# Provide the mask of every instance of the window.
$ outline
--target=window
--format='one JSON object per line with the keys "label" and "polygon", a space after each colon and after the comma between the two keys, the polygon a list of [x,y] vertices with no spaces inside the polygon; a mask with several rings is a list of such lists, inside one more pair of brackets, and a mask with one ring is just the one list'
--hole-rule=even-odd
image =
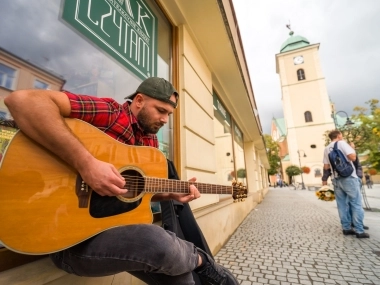
{"label": "window", "polygon": [[214,107],[214,131],[217,166],[217,171],[216,175],[217,179],[216,184],[231,186],[232,179],[245,185],[246,185],[246,177],[245,158],[244,151],[243,134],[239,127],[235,123],[219,98],[214,91],[213,95]]}
{"label": "window", "polygon": [[1,119],[5,120],[7,116],[7,113],[3,111],[0,110],[0,119]]}
{"label": "window", "polygon": [[4,87],[8,89],[14,89],[15,80],[16,76],[16,70],[8,66],[1,63],[0,64],[0,86]]}
{"label": "window", "polygon": [[36,79],[34,82],[34,88],[37,89],[48,89],[49,85],[48,84]]}
{"label": "window", "polygon": [[305,80],[305,74],[303,69],[298,69],[297,72],[297,76],[299,81],[301,80]]}
{"label": "window", "polygon": [[216,184],[225,185],[231,185],[231,181],[235,178],[234,160],[234,156],[232,140],[232,136],[231,119],[230,115],[220,100],[214,92],[213,96],[214,108],[214,130],[215,144],[217,164],[217,179]]}
{"label": "window", "polygon": [[237,125],[233,121],[233,128],[234,130],[233,135],[234,133],[233,139],[234,151],[235,159],[236,177],[235,175],[237,181],[243,183],[243,185],[246,185],[246,175],[245,160],[244,147],[243,138],[243,134],[242,132]]}
{"label": "window", "polygon": [[306,111],[304,114],[305,120],[305,122],[311,122],[313,121],[311,112],[310,111]]}

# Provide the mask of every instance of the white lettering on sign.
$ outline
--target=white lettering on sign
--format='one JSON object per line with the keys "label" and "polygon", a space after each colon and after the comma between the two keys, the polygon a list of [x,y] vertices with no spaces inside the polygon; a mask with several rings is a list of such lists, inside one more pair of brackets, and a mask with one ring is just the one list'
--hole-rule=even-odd
{"label": "white lettering on sign", "polygon": [[236,125],[235,126],[235,132],[237,136],[238,136],[241,140],[242,136],[241,132]]}
{"label": "white lettering on sign", "polygon": [[[136,11],[137,15],[137,21],[135,21],[130,2],[130,0],[125,0],[125,11],[122,6],[123,1],[110,0],[84,1],[77,0],[75,12],[75,21],[85,28],[94,36],[101,41],[123,60],[127,62],[138,72],[147,76],[151,76],[149,72],[154,71],[152,57],[152,52],[155,44],[151,42],[151,34],[154,33],[154,22],[152,18],[137,1],[138,10]],[[99,12],[99,3],[105,4],[109,7]],[[151,21],[153,26],[153,30],[149,32],[147,21]]]}
{"label": "white lettering on sign", "polygon": [[[148,36],[149,34],[144,21],[144,18],[148,18],[149,20],[149,16],[145,13],[143,16],[141,13],[142,7],[138,4],[140,3],[137,3],[139,7],[138,18],[137,24],[141,27],[141,24],[142,24],[144,26],[145,32]],[[141,23],[140,25],[140,21]]]}

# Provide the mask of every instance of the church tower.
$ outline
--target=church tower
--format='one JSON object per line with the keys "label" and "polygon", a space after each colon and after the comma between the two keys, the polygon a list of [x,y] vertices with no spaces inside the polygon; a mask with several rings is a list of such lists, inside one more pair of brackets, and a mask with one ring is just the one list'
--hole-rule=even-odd
{"label": "church tower", "polygon": [[282,100],[285,123],[286,123],[286,136],[288,148],[289,160],[289,164],[310,168],[310,173],[295,177],[296,181],[301,183],[303,179],[305,185],[321,185],[321,179],[323,168],[323,154],[325,142],[323,134],[328,130],[335,129],[333,120],[331,116],[332,110],[326,87],[325,79],[322,73],[319,55],[319,44],[312,44],[305,38],[301,36],[294,36],[291,30],[290,37],[281,46],[280,53],[276,55],[276,72],[279,74],[282,93]]}

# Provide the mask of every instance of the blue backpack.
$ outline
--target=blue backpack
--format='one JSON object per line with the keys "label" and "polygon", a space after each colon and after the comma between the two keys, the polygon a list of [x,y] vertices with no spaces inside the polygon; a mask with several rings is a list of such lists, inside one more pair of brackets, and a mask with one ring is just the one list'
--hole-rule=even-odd
{"label": "blue backpack", "polygon": [[334,172],[338,174],[338,176],[343,177],[348,177],[353,173],[354,169],[352,164],[341,151],[342,150],[339,150],[337,146],[338,140],[334,145],[333,149],[331,151],[328,155],[331,166]]}

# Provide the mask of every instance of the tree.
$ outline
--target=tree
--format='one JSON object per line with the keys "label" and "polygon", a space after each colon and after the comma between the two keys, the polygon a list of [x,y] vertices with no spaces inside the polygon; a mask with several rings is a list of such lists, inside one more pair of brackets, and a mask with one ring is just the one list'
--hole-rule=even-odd
{"label": "tree", "polygon": [[[366,136],[360,139],[361,143],[357,148],[360,153],[368,152],[368,158],[362,164],[374,169],[380,172],[380,113],[379,100],[375,99],[371,99],[365,103],[369,105],[369,109],[361,107],[355,107],[353,110],[359,114],[354,115],[353,118],[361,122],[361,127]],[[369,111],[369,114],[366,113]]]}
{"label": "tree", "polygon": [[276,141],[274,141],[270,135],[266,134],[264,136],[265,143],[267,150],[268,159],[270,167],[268,171],[268,175],[274,175],[278,173],[279,171],[280,166],[281,162],[281,159],[279,155],[280,148]]}
{"label": "tree", "polygon": [[291,165],[287,167],[285,171],[286,173],[289,177],[289,183],[291,183],[293,177],[298,175],[302,173],[302,172],[301,168],[295,165]]}
{"label": "tree", "polygon": [[[354,109],[355,114],[350,118],[357,124],[349,126],[338,126],[338,130],[342,133],[343,137],[348,143],[353,142],[358,153],[368,153],[368,159],[361,163],[369,168],[373,168],[380,172],[380,113],[379,100],[375,99],[372,99],[364,103],[369,104],[369,108],[357,106]],[[325,144],[327,146],[330,142],[328,135],[329,131],[324,132]]]}
{"label": "tree", "polygon": [[[342,126],[338,126],[337,129],[338,130],[342,133],[343,139],[349,143],[352,142],[355,144],[356,149],[360,149],[363,145],[363,141],[368,139],[369,137],[368,131],[366,131],[361,125],[359,121],[358,124],[346,126],[346,125]],[[328,135],[332,130],[328,130],[323,134],[325,141],[325,146],[327,146],[331,141]]]}

